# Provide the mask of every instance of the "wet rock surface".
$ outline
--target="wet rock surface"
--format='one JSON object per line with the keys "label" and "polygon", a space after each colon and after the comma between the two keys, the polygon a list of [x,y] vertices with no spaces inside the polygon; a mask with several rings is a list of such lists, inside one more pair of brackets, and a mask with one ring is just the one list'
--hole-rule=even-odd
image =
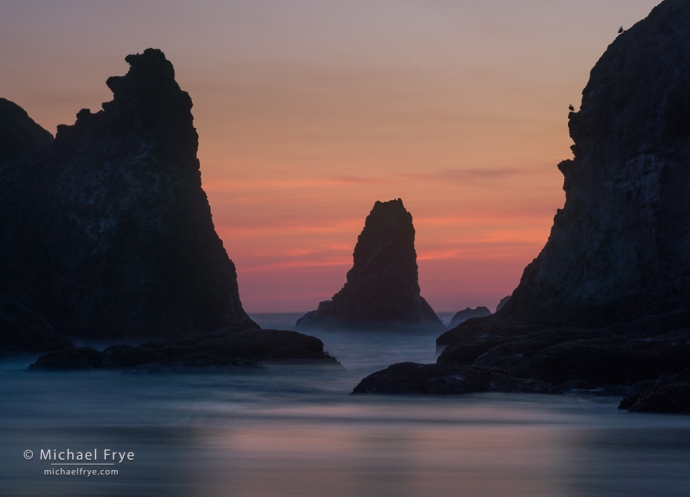
{"label": "wet rock surface", "polygon": [[690,368],[681,372],[661,378],[655,382],[649,382],[645,385],[640,385],[635,393],[624,398],[618,407],[633,412],[661,413],[674,414],[690,414]]}
{"label": "wet rock surface", "polygon": [[555,386],[568,384],[577,389],[596,389],[618,387],[628,387],[685,369],[690,362],[690,329],[677,327],[677,321],[683,321],[683,316],[644,317],[626,324],[602,329],[556,328],[533,326],[517,327],[496,323],[497,319],[472,320],[437,338],[437,344],[442,350],[437,362],[452,364],[498,368],[514,376],[535,378]]}
{"label": "wet rock surface", "polygon": [[296,332],[279,330],[220,330],[192,338],[146,343],[137,346],[123,345],[110,346],[101,352],[89,347],[76,348],[48,353],[40,357],[29,368],[35,370],[66,370],[99,368],[154,372],[177,371],[189,369],[212,368],[257,367],[260,363],[339,366],[338,361],[323,350],[323,342],[316,338]]}
{"label": "wet rock surface", "polygon": [[347,281],[342,289],[329,301],[322,302],[317,309],[300,318],[297,323],[297,329],[325,327],[363,328],[393,328],[440,331],[445,328],[433,310],[420,294],[416,253],[414,245],[415,233],[411,215],[405,208],[401,199],[384,202],[376,202],[365,223],[354,250],[353,267],[347,272]]}
{"label": "wet rock surface", "polygon": [[472,393],[495,392],[534,393],[563,393],[564,389],[551,386],[543,382],[529,378],[518,378],[498,369],[447,364],[420,364],[408,362],[395,364],[384,370],[372,374],[362,380],[353,390],[352,394],[409,394],[452,395]]}

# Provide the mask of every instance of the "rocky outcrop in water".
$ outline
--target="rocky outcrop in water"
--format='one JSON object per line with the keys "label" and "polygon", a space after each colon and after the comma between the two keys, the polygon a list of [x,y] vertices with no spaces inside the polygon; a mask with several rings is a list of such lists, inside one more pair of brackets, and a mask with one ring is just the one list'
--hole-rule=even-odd
{"label": "rocky outcrop in water", "polygon": [[636,392],[624,398],[618,408],[636,412],[649,412],[675,414],[690,414],[690,369],[685,369],[684,371],[663,377],[656,381],[638,388]]}
{"label": "rocky outcrop in water", "polygon": [[474,309],[467,308],[454,314],[448,326],[449,330],[453,328],[469,319],[477,317],[484,317],[488,316],[492,314],[488,308],[481,306]]}
{"label": "rocky outcrop in water", "polygon": [[684,382],[662,383],[651,389],[648,384],[684,371],[690,363],[690,118],[690,3],[682,0],[665,0],[647,18],[620,35],[596,64],[584,92],[580,111],[568,116],[574,158],[557,165],[564,175],[565,205],[556,215],[549,240],[537,258],[525,270],[518,287],[496,315],[463,323],[439,337],[436,344],[443,349],[437,363],[500,371],[514,378],[541,381],[557,391],[620,392],[635,396],[623,404],[634,410],[681,411],[688,395]]}
{"label": "rocky outcrop in water", "polygon": [[41,314],[56,330],[74,337],[105,339],[126,336],[172,336],[227,327],[258,328],[245,313],[240,302],[235,269],[215,231],[207,198],[201,187],[200,165],[197,158],[198,138],[193,122],[191,97],[176,84],[173,67],[160,50],[148,49],[142,53],[125,57],[131,68],[125,76],[108,78],[107,84],[115,96],[96,113],[81,109],[73,126],[59,125],[55,140],[17,106],[5,100],[0,101],[0,213],[2,242],[0,266],[0,295]]}
{"label": "rocky outcrop in water", "polygon": [[323,342],[317,338],[291,331],[271,330],[219,330],[191,338],[158,342],[148,342],[135,347],[128,345],[115,345],[107,348],[101,352],[91,347],[83,347],[51,352],[40,357],[28,369],[35,370],[59,370],[114,369],[138,372],[181,372],[191,368],[235,368],[258,367],[260,363],[341,366],[336,360],[323,350]]}
{"label": "rocky outcrop in water", "polygon": [[393,365],[386,369],[372,374],[362,380],[353,390],[352,394],[368,394],[407,395],[414,394],[437,395],[454,395],[472,393],[499,392],[524,393],[563,393],[562,389],[553,387],[543,382],[527,378],[516,378],[502,371],[493,368],[471,367],[448,364],[431,364],[399,363]]}
{"label": "rocky outcrop in water", "polygon": [[358,238],[353,257],[354,261],[353,267],[348,271],[346,284],[331,300],[320,303],[318,309],[307,314],[297,321],[298,329],[326,327],[361,328],[396,328],[441,331],[444,326],[433,310],[420,294],[416,256],[414,244],[415,233],[411,215],[404,207],[401,199],[384,202],[376,202],[365,222],[365,226]]}
{"label": "rocky outcrop in water", "polygon": [[687,314],[690,302],[690,169],[690,63],[687,54],[690,49],[690,4],[683,0],[665,0],[647,18],[617,37],[594,67],[584,91],[580,111],[569,113],[569,126],[574,157],[557,165],[564,176],[565,205],[556,215],[549,240],[539,255],[525,270],[519,285],[500,315],[513,321],[590,326],[605,326],[645,316],[681,311]]}

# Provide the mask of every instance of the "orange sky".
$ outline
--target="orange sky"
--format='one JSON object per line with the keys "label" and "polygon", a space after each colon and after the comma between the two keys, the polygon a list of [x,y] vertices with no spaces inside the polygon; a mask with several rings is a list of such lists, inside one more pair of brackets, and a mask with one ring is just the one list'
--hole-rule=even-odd
{"label": "orange sky", "polygon": [[357,237],[374,202],[401,197],[414,219],[422,293],[438,313],[482,305],[492,308],[517,285],[524,266],[536,256],[546,240],[556,208],[563,206],[562,178],[555,165],[570,156],[567,123],[568,103],[577,107],[590,70],[621,26],[628,27],[645,16],[658,0],[333,1],[329,0],[222,1],[42,2],[5,0],[0,5],[0,96],[20,104],[40,124],[52,132],[59,123],[73,123],[76,112],[84,106],[96,110],[111,97],[104,80],[127,71],[124,56],[153,46],[162,49],[174,64],[178,82],[192,96],[204,187],[210,199],[216,228],[237,267],[242,301],[249,312],[310,311],[342,287]]}

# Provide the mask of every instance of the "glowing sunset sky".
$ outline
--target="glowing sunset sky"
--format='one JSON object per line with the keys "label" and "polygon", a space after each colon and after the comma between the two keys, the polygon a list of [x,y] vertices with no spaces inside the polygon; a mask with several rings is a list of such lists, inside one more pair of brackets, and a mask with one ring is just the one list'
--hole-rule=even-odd
{"label": "glowing sunset sky", "polygon": [[438,313],[485,304],[493,310],[500,298],[513,292],[525,265],[535,257],[547,239],[555,210],[563,205],[562,178],[555,164],[571,156],[567,125],[568,103],[578,107],[590,70],[623,25],[627,28],[647,15],[659,0],[582,0],[258,1],[0,1],[0,95],[22,106],[40,124],[53,133],[59,123],[73,123],[80,108],[97,109],[112,96],[105,84],[107,77],[126,73],[125,55],[153,47],[162,49],[175,66],[177,82],[193,97],[204,190],[208,194],[218,232],[237,267],[242,301],[248,312],[308,311],[340,289],[352,261],[352,250],[373,202],[401,197],[414,218],[422,293]]}

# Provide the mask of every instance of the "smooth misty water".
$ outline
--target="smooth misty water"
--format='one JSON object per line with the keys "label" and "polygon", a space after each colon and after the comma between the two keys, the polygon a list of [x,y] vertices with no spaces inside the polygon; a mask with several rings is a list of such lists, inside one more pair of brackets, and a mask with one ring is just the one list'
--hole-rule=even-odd
{"label": "smooth misty water", "polygon": [[[616,410],[617,399],[588,399],[579,397],[489,394],[453,397],[387,397],[347,395],[360,378],[372,371],[403,360],[434,361],[434,335],[367,334],[326,332],[315,333],[348,370],[275,368],[244,374],[136,375],[100,371],[64,373],[28,372],[24,369],[31,359],[0,362],[0,496],[108,496],[112,495],[215,496],[411,497],[478,496],[690,496],[690,417],[632,414]],[[43,476],[49,462],[37,460],[40,448],[77,451],[107,448],[134,452],[136,459],[116,466],[118,476]],[[280,327],[294,323],[294,316],[258,316],[253,316],[264,327]],[[27,448],[37,454],[28,462],[22,455]]]}

